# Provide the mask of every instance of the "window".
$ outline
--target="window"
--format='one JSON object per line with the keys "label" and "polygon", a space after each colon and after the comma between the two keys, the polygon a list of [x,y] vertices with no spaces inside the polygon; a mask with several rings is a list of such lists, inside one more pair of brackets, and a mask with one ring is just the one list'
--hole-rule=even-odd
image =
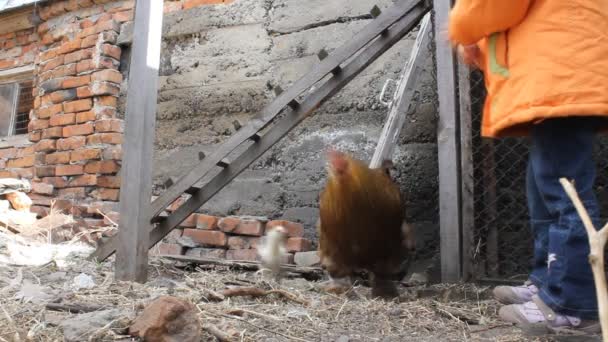
{"label": "window", "polygon": [[0,84],[0,138],[9,136],[25,134],[28,134],[29,113],[33,106],[32,86],[33,86],[31,79],[23,81]]}

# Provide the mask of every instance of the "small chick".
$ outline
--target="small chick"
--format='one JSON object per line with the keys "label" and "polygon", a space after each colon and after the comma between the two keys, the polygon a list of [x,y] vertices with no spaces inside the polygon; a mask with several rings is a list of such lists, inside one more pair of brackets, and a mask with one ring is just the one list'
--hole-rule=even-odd
{"label": "small chick", "polygon": [[258,248],[258,254],[261,260],[261,268],[269,270],[276,280],[278,280],[281,272],[281,264],[287,253],[286,248],[287,232],[285,228],[281,226],[278,226],[268,232],[261,242]]}

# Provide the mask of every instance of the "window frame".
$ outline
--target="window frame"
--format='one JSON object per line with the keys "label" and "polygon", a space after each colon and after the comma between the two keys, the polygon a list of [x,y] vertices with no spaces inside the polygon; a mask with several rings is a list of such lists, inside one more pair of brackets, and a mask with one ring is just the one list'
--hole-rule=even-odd
{"label": "window frame", "polygon": [[34,65],[29,65],[0,71],[0,85],[12,84],[18,88],[14,95],[12,112],[9,127],[9,135],[0,137],[0,148],[6,146],[10,146],[11,144],[24,142],[24,138],[26,141],[29,133],[15,134],[15,128],[17,116],[17,108],[19,104],[19,98],[21,90],[19,84],[25,81],[30,81],[34,82]]}

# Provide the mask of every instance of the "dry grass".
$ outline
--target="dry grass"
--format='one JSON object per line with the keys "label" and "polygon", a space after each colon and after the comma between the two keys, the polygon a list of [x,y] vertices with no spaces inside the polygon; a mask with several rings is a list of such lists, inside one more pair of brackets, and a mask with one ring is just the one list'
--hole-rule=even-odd
{"label": "dry grass", "polygon": [[[220,331],[235,341],[335,341],[342,336],[347,336],[346,341],[544,341],[549,339],[527,338],[518,330],[504,325],[496,319],[497,304],[487,298],[487,290],[468,285],[450,286],[440,285],[427,288],[403,288],[400,302],[387,302],[369,299],[369,287],[354,286],[347,294],[338,296],[321,292],[319,283],[298,279],[284,279],[279,283],[266,281],[252,272],[236,272],[225,269],[192,270],[188,273],[161,259],[153,259],[150,268],[150,281],[145,285],[113,281],[113,273],[109,263],[98,265],[82,261],[68,270],[58,270],[53,263],[42,267],[24,268],[0,266],[0,341],[63,341],[63,334],[57,323],[77,314],[45,310],[45,304],[34,301],[27,302],[14,298],[24,280],[47,287],[52,299],[59,299],[64,303],[122,309],[130,319],[155,297],[166,294],[187,299],[195,303],[199,311],[204,342],[217,340],[208,331]],[[260,297],[234,297],[218,298],[218,293],[235,286],[254,287],[266,290],[282,290],[302,300],[302,303],[274,293]],[[91,275],[97,284],[94,288],[77,290],[70,288],[73,278],[82,272]],[[125,332],[112,326],[97,332],[92,340],[99,341],[120,340]]]}

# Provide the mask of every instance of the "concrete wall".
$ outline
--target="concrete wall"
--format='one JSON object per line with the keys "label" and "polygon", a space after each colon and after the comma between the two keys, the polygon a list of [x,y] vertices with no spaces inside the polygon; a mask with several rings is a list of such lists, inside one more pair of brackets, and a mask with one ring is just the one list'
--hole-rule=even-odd
{"label": "concrete wall", "polygon": [[[371,2],[359,0],[236,0],[231,4],[203,7],[167,14],[164,21],[155,160],[155,182],[157,191],[162,190],[161,182],[169,176],[180,176],[196,165],[198,152],[210,153],[235,131],[233,121],[237,119],[244,124],[272,99],[272,87],[279,85],[284,89],[304,74],[317,62],[316,54],[323,46],[330,52],[347,41],[371,22]],[[378,95],[386,78],[396,78],[410,53],[415,37],[414,32],[397,44],[276,146],[202,208],[204,212],[214,215],[259,215],[275,219],[280,218],[305,223],[305,237],[315,239],[314,223],[318,215],[318,195],[325,182],[323,151],[329,144],[351,152],[361,159],[370,160],[388,111],[378,101]],[[433,240],[436,230],[437,212],[436,109],[434,103],[434,86],[430,72],[431,58],[427,62],[428,69],[419,81],[422,102],[409,116],[395,156],[396,176],[407,199],[408,217],[421,232],[430,234],[426,239]],[[123,47],[123,58],[128,58],[132,27],[123,27],[118,41]],[[377,4],[383,9],[390,7],[393,1],[381,0]],[[121,67],[127,83],[127,62]]]}

